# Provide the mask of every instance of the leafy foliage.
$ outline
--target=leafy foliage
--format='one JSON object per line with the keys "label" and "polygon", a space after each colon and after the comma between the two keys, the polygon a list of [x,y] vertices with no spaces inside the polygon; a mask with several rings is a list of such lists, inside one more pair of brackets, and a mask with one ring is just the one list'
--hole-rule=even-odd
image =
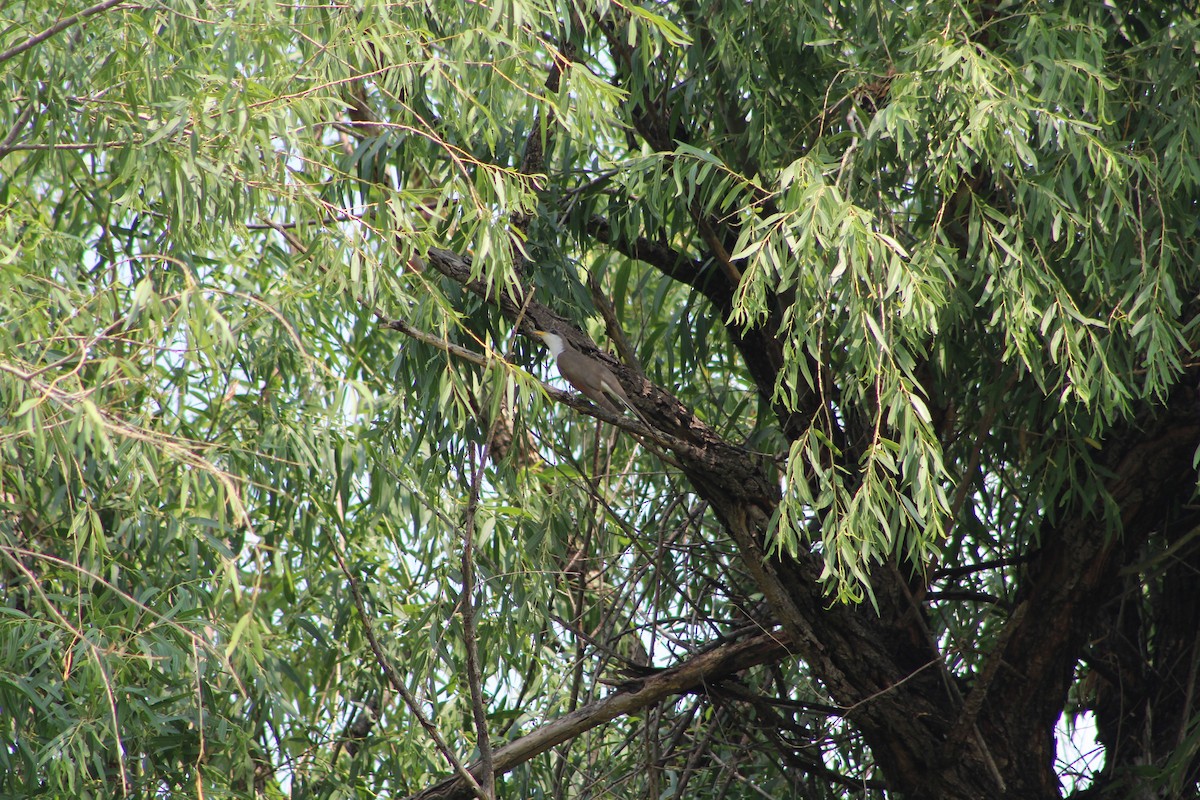
{"label": "leafy foliage", "polygon": [[[907,8],[867,2],[406,2],[338,5],[101,3],[75,14],[32,0],[0,8],[0,297],[0,795],[413,796],[495,750],[762,630],[803,658],[765,651],[501,769],[497,796],[804,797],[954,795],[942,762],[1047,796],[1056,719],[1094,713],[1108,762],[1080,778],[1099,787],[1164,786],[1181,798],[1197,788],[1196,695],[1166,664],[1195,663],[1195,591],[1182,578],[1196,563],[1190,460],[1200,440],[1181,398],[1196,382],[1200,171],[1199,20],[1186,6],[935,2]],[[522,332],[556,314],[619,352],[651,428],[589,421]],[[994,665],[1016,663],[1034,629],[1029,597],[1063,613],[1045,684],[1008,686]],[[906,761],[876,734],[898,720],[966,749]],[[1147,743],[1130,742],[1117,708],[1170,709]],[[1122,695],[1129,667],[1162,694]]]}

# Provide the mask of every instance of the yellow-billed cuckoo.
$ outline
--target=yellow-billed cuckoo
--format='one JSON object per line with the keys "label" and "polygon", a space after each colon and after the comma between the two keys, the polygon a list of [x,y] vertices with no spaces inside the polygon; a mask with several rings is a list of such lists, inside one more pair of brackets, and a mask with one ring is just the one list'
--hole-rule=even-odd
{"label": "yellow-billed cuckoo", "polygon": [[623,412],[610,398],[616,399],[641,420],[641,415],[631,402],[615,375],[600,361],[585,355],[574,348],[559,334],[540,330],[533,333],[543,340],[555,358],[559,373],[566,381],[599,406],[618,414]]}

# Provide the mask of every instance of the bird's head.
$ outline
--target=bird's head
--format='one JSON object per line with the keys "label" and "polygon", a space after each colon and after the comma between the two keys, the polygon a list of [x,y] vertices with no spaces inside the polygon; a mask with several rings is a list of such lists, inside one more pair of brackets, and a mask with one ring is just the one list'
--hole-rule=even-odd
{"label": "bird's head", "polygon": [[546,331],[538,330],[533,333],[544,342],[551,352],[556,357],[564,350],[565,346],[562,337],[558,334]]}

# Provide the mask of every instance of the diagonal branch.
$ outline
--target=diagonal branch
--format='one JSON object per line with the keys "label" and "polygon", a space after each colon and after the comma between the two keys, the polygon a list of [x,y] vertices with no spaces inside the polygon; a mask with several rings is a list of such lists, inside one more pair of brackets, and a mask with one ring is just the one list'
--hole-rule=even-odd
{"label": "diagonal branch", "polygon": [[723,280],[712,280],[717,275],[710,262],[705,263],[692,258],[663,242],[656,242],[644,236],[631,240],[617,235],[606,218],[594,214],[586,223],[586,230],[596,240],[608,245],[629,258],[649,264],[666,276],[700,291],[725,314],[730,310],[733,296],[729,286]]}
{"label": "diagonal branch", "polygon": [[33,113],[33,103],[29,103],[19,112],[9,133],[0,144],[0,159],[2,159],[15,149],[14,145],[16,141],[20,136]]}
{"label": "diagonal branch", "polygon": [[19,44],[0,54],[0,63],[7,61],[36,46],[46,40],[94,15],[101,13],[127,1],[125,0],[103,0],[103,1],[76,14],[61,20],[43,31],[30,37]]}
{"label": "diagonal branch", "polygon": [[[780,630],[761,633],[741,641],[723,643],[673,668],[647,677],[626,682],[612,695],[582,707],[494,751],[494,769],[496,774],[503,774],[557,745],[620,716],[634,713],[654,705],[671,696],[699,691],[752,667],[789,657],[791,653],[791,640]],[[465,800],[473,796],[465,778],[461,775],[446,780],[413,796],[408,800]],[[477,763],[466,768],[477,784],[481,778],[481,766]]]}
{"label": "diagonal branch", "polygon": [[471,257],[438,248],[429,248],[426,263],[446,277],[499,307],[500,311],[515,323],[524,320],[526,330],[557,330],[578,349],[606,364],[620,379],[640,413],[656,427],[651,428],[615,414],[589,411],[592,415],[644,436],[671,450],[682,459],[685,469],[694,480],[703,480],[702,476],[720,476],[720,480],[745,492],[754,492],[755,503],[761,497],[777,497],[778,491],[755,453],[727,441],[701,420],[672,394],[655,385],[604,351],[600,350],[568,321],[540,303],[526,299],[522,289],[512,286],[502,289],[473,276]]}
{"label": "diagonal branch", "polygon": [[380,667],[389,683],[400,695],[441,754],[459,775],[466,792],[465,797],[489,800],[480,784],[459,762],[433,722],[423,712],[418,701],[401,679],[395,667],[382,648],[367,610],[356,576],[349,568],[343,556],[341,547],[334,546],[334,554],[350,588],[357,612],[370,646]]}

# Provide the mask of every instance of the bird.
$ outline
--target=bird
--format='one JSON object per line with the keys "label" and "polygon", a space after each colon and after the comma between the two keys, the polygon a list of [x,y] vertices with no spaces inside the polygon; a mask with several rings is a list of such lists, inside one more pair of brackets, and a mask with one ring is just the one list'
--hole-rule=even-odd
{"label": "bird", "polygon": [[571,385],[596,404],[616,414],[622,414],[622,409],[612,401],[617,400],[637,417],[642,420],[641,415],[631,402],[615,375],[600,361],[584,354],[570,345],[560,334],[539,330],[533,333],[542,340],[555,358],[559,374]]}

